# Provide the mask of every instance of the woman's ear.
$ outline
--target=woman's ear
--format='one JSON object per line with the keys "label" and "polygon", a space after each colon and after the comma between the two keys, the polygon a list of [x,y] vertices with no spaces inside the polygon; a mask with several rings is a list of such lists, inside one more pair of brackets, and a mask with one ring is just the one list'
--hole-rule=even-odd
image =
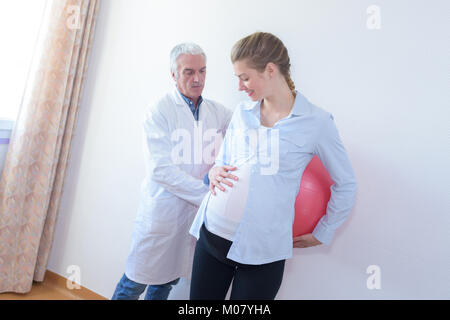
{"label": "woman's ear", "polygon": [[266,65],[265,71],[269,77],[271,79],[275,74],[277,69],[278,69],[276,65],[274,63],[270,62]]}

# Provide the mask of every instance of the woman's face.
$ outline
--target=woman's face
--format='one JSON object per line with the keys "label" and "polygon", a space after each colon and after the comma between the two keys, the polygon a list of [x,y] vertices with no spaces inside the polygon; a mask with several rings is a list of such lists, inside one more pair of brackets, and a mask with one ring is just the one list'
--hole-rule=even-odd
{"label": "woman's face", "polygon": [[258,70],[248,67],[247,62],[240,60],[242,61],[236,61],[233,65],[235,75],[237,76],[239,81],[238,90],[241,91],[245,91],[251,99],[253,101],[258,101],[262,99],[267,95],[267,91],[268,87],[267,85],[268,81],[268,77],[264,71],[263,73],[256,71]]}

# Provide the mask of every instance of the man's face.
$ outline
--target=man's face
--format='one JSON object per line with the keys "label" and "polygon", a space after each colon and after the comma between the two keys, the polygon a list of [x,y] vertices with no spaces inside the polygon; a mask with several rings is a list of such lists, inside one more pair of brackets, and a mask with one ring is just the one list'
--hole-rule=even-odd
{"label": "man's face", "polygon": [[179,76],[177,80],[174,73],[172,73],[172,78],[176,81],[178,90],[184,95],[194,100],[198,99],[198,98],[202,93],[204,86],[206,74],[206,64],[204,56],[200,54],[196,55],[186,54],[182,54],[177,58],[178,68],[178,72]]}

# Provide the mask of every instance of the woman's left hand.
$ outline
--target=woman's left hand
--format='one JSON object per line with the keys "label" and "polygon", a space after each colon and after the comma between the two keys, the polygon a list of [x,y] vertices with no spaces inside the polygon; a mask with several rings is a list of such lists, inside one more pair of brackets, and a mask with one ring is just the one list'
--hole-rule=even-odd
{"label": "woman's left hand", "polygon": [[308,234],[306,234],[293,238],[293,247],[296,248],[305,248],[322,244],[319,240],[318,240],[310,233]]}

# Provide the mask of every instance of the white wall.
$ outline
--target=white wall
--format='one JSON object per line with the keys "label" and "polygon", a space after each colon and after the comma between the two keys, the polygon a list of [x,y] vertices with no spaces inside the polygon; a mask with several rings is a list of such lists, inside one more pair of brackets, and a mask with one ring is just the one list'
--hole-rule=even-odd
{"label": "white wall", "polygon": [[[341,0],[301,1],[295,0],[161,1],[115,0],[102,3],[67,177],[48,269],[66,277],[68,265],[78,265],[81,270],[81,285],[109,298],[123,273],[129,249],[144,167],[141,145],[141,122],[147,104],[173,87],[168,73],[170,49],[179,42],[192,41],[199,43],[208,54],[208,75],[204,96],[220,101],[232,110],[243,96],[239,94],[229,57],[230,50],[235,41],[254,31],[267,31],[278,35],[288,47],[293,67],[293,78],[297,86],[312,102],[333,114],[356,174],[359,188],[355,207],[345,224],[339,229],[331,246],[295,250],[294,257],[288,261],[278,299],[450,299],[450,254],[449,139],[448,120],[450,116],[448,19],[449,1],[389,1]],[[368,30],[366,9],[373,3],[381,8],[381,30]],[[381,273],[381,289],[368,290],[366,283],[369,276],[365,270],[371,265],[379,266]],[[172,299],[188,299],[188,281],[182,281],[171,294]]]}

